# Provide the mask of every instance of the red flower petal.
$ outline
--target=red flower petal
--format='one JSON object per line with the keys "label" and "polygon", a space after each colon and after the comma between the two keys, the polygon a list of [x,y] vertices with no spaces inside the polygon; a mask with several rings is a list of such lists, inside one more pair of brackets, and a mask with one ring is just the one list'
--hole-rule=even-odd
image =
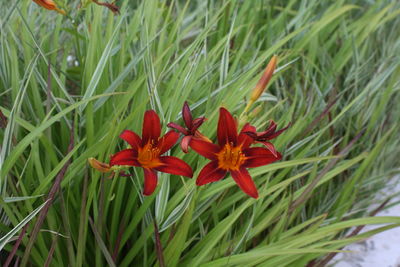
{"label": "red flower petal", "polygon": [[191,130],[192,132],[196,132],[196,131],[206,120],[206,118],[204,117],[199,117],[201,118],[197,118],[193,120],[193,124]]}
{"label": "red flower petal", "polygon": [[192,125],[192,120],[193,120],[191,112],[189,106],[185,100],[185,102],[182,111],[182,115],[184,122],[187,127],[187,128],[191,129],[193,124]]}
{"label": "red flower petal", "polygon": [[217,132],[218,142],[221,147],[227,143],[232,143],[235,147],[237,143],[237,129],[235,121],[231,114],[230,115],[229,111],[224,108],[220,108],[220,113]]}
{"label": "red flower petal", "polygon": [[194,150],[199,154],[211,160],[213,160],[217,159],[216,152],[217,154],[220,150],[220,148],[216,145],[212,143],[197,139],[198,138],[192,138],[189,145]]}
{"label": "red flower petal", "polygon": [[144,189],[143,194],[147,196],[151,195],[154,192],[157,185],[158,180],[156,171],[152,169],[143,168],[144,172]]}
{"label": "red flower petal", "polygon": [[261,143],[276,157],[278,157],[279,152],[277,152],[273,144],[269,142],[259,142]]}
{"label": "red flower petal", "polygon": [[207,142],[212,143],[212,141],[207,137],[200,132],[201,131],[196,130],[194,134],[194,138],[195,136],[196,138]]}
{"label": "red flower petal", "polygon": [[189,177],[193,177],[193,172],[191,168],[187,163],[180,159],[176,157],[170,156],[163,156],[158,159],[161,161],[162,165],[159,166],[154,168],[158,171],[167,173]]}
{"label": "red flower petal", "polygon": [[269,140],[273,139],[277,137],[285,131],[291,126],[291,123],[289,123],[286,127],[279,130],[267,136],[267,140]]}
{"label": "red flower petal", "polygon": [[173,131],[169,131],[161,138],[160,139],[158,143],[158,147],[160,148],[160,155],[166,152],[171,149],[174,144],[176,143],[179,138],[179,133],[177,133]]}
{"label": "red flower petal", "polygon": [[238,137],[238,143],[241,144],[243,149],[248,148],[254,141],[254,139],[247,134],[245,134],[249,132],[254,133],[256,132],[256,128],[248,123],[244,125]]}
{"label": "red flower petal", "polygon": [[211,162],[204,166],[202,170],[200,172],[196,181],[196,185],[200,186],[206,184],[213,182],[215,182],[221,180],[226,174],[228,172],[218,167],[218,162],[216,161],[211,161]]}
{"label": "red flower petal", "polygon": [[276,121],[270,120],[270,124],[267,129],[263,132],[260,133],[260,135],[268,135],[274,132],[275,132],[276,128],[277,128],[277,124],[274,122]]}
{"label": "red flower petal", "polygon": [[125,130],[120,134],[120,138],[121,138],[127,142],[133,149],[137,150],[141,145],[141,138],[134,132],[129,130]]}
{"label": "red flower petal", "polygon": [[110,162],[110,166],[119,165],[126,166],[124,165],[133,166],[140,166],[139,162],[137,160],[137,151],[136,151],[133,149],[126,149],[121,151],[120,151],[111,156]]}
{"label": "red flower petal", "polygon": [[187,135],[189,134],[188,130],[177,124],[172,122],[171,122],[167,124],[167,127],[175,129],[182,133],[183,135]]}
{"label": "red flower petal", "polygon": [[188,153],[188,147],[190,142],[192,138],[192,136],[191,135],[183,137],[180,144],[181,148],[184,153]]}
{"label": "red flower petal", "polygon": [[258,192],[253,180],[252,179],[250,175],[246,169],[242,167],[237,171],[230,171],[232,176],[232,177],[238,185],[245,193],[254,198],[258,198]]}
{"label": "red flower petal", "polygon": [[161,133],[161,127],[160,120],[157,114],[154,110],[149,110],[145,112],[142,131],[142,145],[143,145],[147,144],[149,140],[158,140],[159,137]]}
{"label": "red flower petal", "polygon": [[247,168],[263,166],[271,163],[281,159],[281,154],[277,151],[277,156],[273,156],[275,155],[268,149],[260,147],[254,147],[252,148],[248,148],[244,150],[243,151],[246,157],[246,161],[244,162],[242,166]]}
{"label": "red flower petal", "polygon": [[258,135],[257,132],[253,132],[248,131],[244,132],[240,132],[245,134],[247,135],[253,139],[255,140],[258,139]]}

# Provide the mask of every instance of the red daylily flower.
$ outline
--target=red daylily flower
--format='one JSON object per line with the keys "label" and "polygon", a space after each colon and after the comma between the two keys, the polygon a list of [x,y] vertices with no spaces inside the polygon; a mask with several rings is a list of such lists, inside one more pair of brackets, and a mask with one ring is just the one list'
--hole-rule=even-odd
{"label": "red daylily flower", "polygon": [[157,171],[189,177],[193,177],[193,172],[191,168],[187,163],[180,159],[172,156],[160,156],[172,148],[179,138],[179,134],[173,131],[168,132],[160,139],[161,129],[160,119],[154,110],[147,110],[144,116],[142,135],[141,139],[134,131],[126,130],[119,136],[124,140],[130,144],[131,148],[120,151],[111,156],[110,166],[118,165],[121,166],[129,166],[142,167],[144,171],[144,195],[151,195],[154,191],[157,185]]}
{"label": "red daylily flower", "polygon": [[224,108],[220,108],[220,113],[217,132],[218,144],[215,144],[194,138],[192,138],[189,146],[199,154],[211,160],[200,172],[196,181],[197,186],[221,180],[229,172],[234,180],[245,193],[254,198],[258,198],[258,192],[254,183],[247,169],[248,168],[257,167],[269,164],[282,158],[279,152],[275,155],[268,149],[260,147],[249,147],[255,141],[248,135],[244,132],[255,132],[255,127],[247,123],[238,135],[235,121],[231,114]]}
{"label": "red daylily flower", "polygon": [[249,131],[243,132],[246,134],[251,137],[254,141],[254,142],[263,144],[266,148],[270,150],[274,155],[277,155],[277,152],[273,144],[269,142],[268,141],[273,139],[277,137],[290,127],[290,123],[284,128],[277,131],[276,132],[277,126],[277,124],[272,120],[271,119],[270,124],[266,130],[261,132]]}
{"label": "red daylily flower", "polygon": [[204,141],[211,142],[208,138],[198,131],[198,128],[203,124],[206,119],[205,117],[201,117],[194,119],[193,119],[191,111],[186,101],[185,101],[184,105],[182,109],[182,115],[184,123],[186,127],[186,128],[183,127],[175,123],[171,122],[167,125],[169,127],[177,130],[184,135],[184,136],[181,141],[180,145],[183,152],[186,153],[188,152],[188,147],[190,142],[193,137],[200,139]]}

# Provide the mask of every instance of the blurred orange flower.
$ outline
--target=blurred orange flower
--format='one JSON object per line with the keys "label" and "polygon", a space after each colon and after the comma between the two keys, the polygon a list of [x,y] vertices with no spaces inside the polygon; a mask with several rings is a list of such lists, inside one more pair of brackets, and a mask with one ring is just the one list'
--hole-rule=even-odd
{"label": "blurred orange flower", "polygon": [[59,13],[64,15],[66,14],[65,11],[62,10],[58,8],[53,0],[33,0],[35,3],[49,10],[53,10]]}

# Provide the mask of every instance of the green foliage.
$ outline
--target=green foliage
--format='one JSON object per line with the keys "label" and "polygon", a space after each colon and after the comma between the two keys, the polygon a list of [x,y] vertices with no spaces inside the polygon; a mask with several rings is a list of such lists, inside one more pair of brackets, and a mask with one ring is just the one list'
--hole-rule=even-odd
{"label": "green foliage", "polygon": [[[119,17],[103,7],[85,2],[78,10],[79,1],[64,1],[68,17],[42,8],[30,1],[19,1],[14,5],[0,4],[0,109],[9,122],[1,129],[0,176],[0,261],[5,261],[24,225],[28,225],[15,257],[26,258],[30,266],[41,266],[50,261],[53,266],[158,266],[153,221],[157,221],[166,266],[304,266],[307,262],[338,250],[347,244],[400,225],[400,217],[372,217],[367,214],[378,201],[375,196],[398,172],[399,137],[400,41],[397,30],[400,26],[400,4],[387,0],[373,1],[314,1],[291,0],[282,5],[279,1],[256,0],[248,1],[168,1],[148,0],[144,1],[116,1],[121,8]],[[201,187],[195,185],[196,175],[207,162],[192,151],[185,155],[177,145],[170,153],[189,162],[195,172],[194,180],[165,174],[159,176],[159,186],[151,197],[142,197],[142,170],[130,169],[132,176],[110,178],[88,167],[87,160],[91,156],[103,161],[126,145],[117,137],[124,128],[140,132],[144,110],[152,108],[160,115],[164,129],[169,121],[180,122],[182,104],[187,100],[195,115],[209,118],[199,129],[206,135],[215,139],[219,106],[224,106],[237,116],[243,111],[250,93],[273,54],[279,55],[278,68],[268,89],[256,103],[261,112],[249,116],[248,120],[262,131],[273,118],[282,128],[292,121],[292,126],[273,143],[284,156],[281,162],[250,170],[260,192],[259,200],[251,199],[240,190],[231,178]],[[25,252],[34,224],[58,173],[71,160],[58,192],[29,255]],[[366,224],[390,224],[372,231],[346,238],[349,228]],[[73,149],[67,154],[71,129],[75,139]],[[354,139],[361,132],[361,138]]]}

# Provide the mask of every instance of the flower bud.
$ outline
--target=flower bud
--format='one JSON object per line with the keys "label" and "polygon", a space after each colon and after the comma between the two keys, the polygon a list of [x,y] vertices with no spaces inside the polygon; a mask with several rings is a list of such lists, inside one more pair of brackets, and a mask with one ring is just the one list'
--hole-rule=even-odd
{"label": "flower bud", "polygon": [[92,168],[93,168],[103,173],[107,173],[112,171],[111,168],[111,166],[109,164],[101,162],[94,158],[89,158],[88,161]]}
{"label": "flower bud", "polygon": [[250,98],[250,102],[253,103],[259,98],[264,91],[268,84],[273,74],[276,67],[278,57],[274,55],[268,64],[262,76],[253,90]]}
{"label": "flower bud", "polygon": [[33,0],[35,3],[49,10],[54,10],[61,14],[65,15],[66,14],[65,11],[61,10],[58,8],[53,0]]}

